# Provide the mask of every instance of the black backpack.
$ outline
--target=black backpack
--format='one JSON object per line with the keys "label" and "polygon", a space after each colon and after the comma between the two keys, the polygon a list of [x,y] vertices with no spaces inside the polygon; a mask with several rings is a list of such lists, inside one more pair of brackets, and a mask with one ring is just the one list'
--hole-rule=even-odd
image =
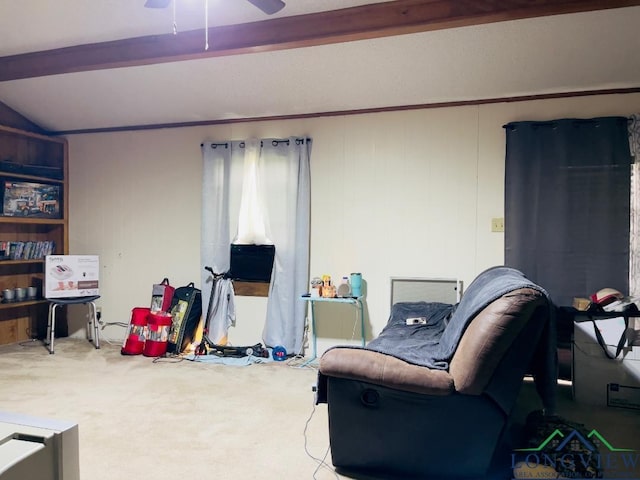
{"label": "black backpack", "polygon": [[201,295],[201,291],[195,287],[193,281],[186,286],[176,288],[173,297],[171,304],[172,325],[168,341],[167,351],[170,353],[179,354],[185,351],[194,338],[202,314]]}

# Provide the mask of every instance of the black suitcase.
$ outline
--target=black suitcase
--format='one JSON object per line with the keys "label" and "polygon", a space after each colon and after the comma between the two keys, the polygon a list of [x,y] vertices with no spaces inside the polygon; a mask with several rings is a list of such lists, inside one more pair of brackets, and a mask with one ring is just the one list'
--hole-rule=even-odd
{"label": "black suitcase", "polygon": [[230,270],[225,276],[234,280],[253,282],[270,282],[273,266],[275,254],[275,245],[232,244],[230,254]]}
{"label": "black suitcase", "polygon": [[193,342],[196,331],[202,314],[201,291],[195,287],[193,281],[186,286],[176,288],[173,297],[171,305],[172,325],[168,340],[167,351],[170,353],[179,354],[185,351],[189,344]]}

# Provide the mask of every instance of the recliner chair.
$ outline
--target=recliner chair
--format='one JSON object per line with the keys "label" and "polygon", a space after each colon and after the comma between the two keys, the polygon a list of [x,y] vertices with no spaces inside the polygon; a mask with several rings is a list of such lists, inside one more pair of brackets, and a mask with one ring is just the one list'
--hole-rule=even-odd
{"label": "recliner chair", "polygon": [[[497,458],[525,373],[533,371],[543,403],[548,410],[555,409],[556,360],[550,300],[542,289],[517,288],[494,299],[469,320],[446,369],[436,369],[408,362],[396,356],[367,348],[335,347],[322,354],[319,368],[318,401],[328,403],[329,430],[332,461],[338,472],[356,478],[482,479],[488,474],[494,456],[508,468],[509,456]],[[472,291],[471,285],[464,297]]]}

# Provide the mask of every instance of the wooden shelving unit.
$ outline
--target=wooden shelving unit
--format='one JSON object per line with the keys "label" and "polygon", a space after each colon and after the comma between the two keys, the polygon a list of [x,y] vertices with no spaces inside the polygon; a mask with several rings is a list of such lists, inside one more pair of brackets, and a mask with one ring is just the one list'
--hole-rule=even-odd
{"label": "wooden shelving unit", "polygon": [[[54,241],[55,245],[54,254],[68,254],[68,147],[65,139],[45,136],[0,125],[0,206],[0,242],[29,242]],[[0,302],[0,344],[14,343],[34,338],[41,338],[45,335],[48,303],[42,298],[44,283],[44,258],[23,260],[13,259],[0,260],[0,290],[32,286],[38,287],[39,296],[35,299],[19,302]],[[59,205],[59,218],[49,218],[47,213],[37,212],[37,205],[30,209],[25,208],[24,214],[14,216],[5,214],[4,205],[6,182],[24,182],[60,186]]]}

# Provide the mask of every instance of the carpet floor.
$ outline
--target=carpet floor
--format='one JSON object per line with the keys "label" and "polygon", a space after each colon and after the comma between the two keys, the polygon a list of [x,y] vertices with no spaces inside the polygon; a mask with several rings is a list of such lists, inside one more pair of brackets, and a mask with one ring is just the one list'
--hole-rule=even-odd
{"label": "carpet floor", "polygon": [[[273,362],[243,366],[222,365],[173,359],[154,360],[143,356],[121,356],[120,345],[105,344],[98,350],[82,339],[64,338],[56,341],[56,353],[52,355],[38,341],[0,346],[0,411],[72,421],[79,424],[81,480],[207,478],[226,479],[272,478],[285,479],[342,479],[332,469],[319,466],[318,459],[325,458],[330,467],[327,409],[325,404],[314,407],[312,387],[316,380],[316,369],[300,368],[290,362]],[[615,447],[631,449],[640,455],[640,410],[579,405],[571,399],[571,385],[559,385],[559,415],[570,421],[584,425],[588,431],[595,429]],[[515,417],[523,425],[527,414],[539,407],[533,384],[525,381]],[[602,468],[607,478],[622,478],[620,464]],[[640,477],[639,461],[636,469],[625,471],[627,479]]]}

